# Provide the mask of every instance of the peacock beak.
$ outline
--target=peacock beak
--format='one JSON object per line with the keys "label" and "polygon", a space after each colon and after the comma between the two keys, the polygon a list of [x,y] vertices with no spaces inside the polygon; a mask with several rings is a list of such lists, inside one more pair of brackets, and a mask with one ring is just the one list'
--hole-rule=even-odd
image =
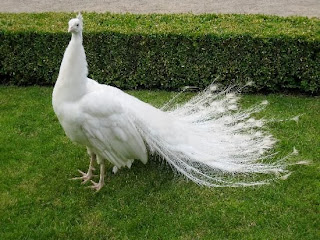
{"label": "peacock beak", "polygon": [[69,27],[68,30],[68,32],[71,32],[72,31],[72,27]]}

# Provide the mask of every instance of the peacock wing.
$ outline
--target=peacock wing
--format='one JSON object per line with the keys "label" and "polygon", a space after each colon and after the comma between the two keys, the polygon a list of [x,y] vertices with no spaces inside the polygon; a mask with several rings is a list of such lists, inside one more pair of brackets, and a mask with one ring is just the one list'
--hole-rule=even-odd
{"label": "peacock wing", "polygon": [[108,160],[118,167],[125,166],[128,160],[135,159],[139,159],[146,164],[147,161],[147,154],[146,147],[140,134],[134,124],[134,116],[131,115],[128,106],[124,106],[124,103],[119,99],[119,95],[112,93],[105,93],[105,91],[98,91],[86,95],[81,102],[81,109],[83,113],[82,129],[88,141],[91,148],[99,155],[103,158]]}

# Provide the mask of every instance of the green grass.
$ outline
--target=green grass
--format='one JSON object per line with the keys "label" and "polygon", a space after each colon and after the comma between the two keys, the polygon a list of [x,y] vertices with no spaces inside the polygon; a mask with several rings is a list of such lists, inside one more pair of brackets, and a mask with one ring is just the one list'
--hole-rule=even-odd
{"label": "green grass", "polygon": [[[199,15],[189,14],[139,14],[83,13],[85,24],[85,32],[112,32],[124,34],[173,34],[195,36],[200,36],[213,34],[218,36],[227,35],[250,35],[253,37],[272,37],[285,35],[291,37],[301,37],[310,40],[319,40],[320,24],[320,19],[316,18],[298,17],[285,17],[258,15],[224,14],[203,14]],[[17,14],[5,13],[0,13],[0,30],[7,32],[36,32],[57,33],[66,32],[67,25],[66,24],[70,19],[75,17],[75,13],[21,13]]]}
{"label": "green grass", "polygon": [[[0,239],[163,239],[320,239],[319,203],[320,189],[320,99],[301,96],[269,95],[245,95],[242,102],[246,107],[256,101],[267,99],[271,104],[260,116],[280,119],[289,118],[298,114],[304,114],[299,122],[278,122],[270,125],[270,131],[280,140],[276,147],[282,156],[291,151],[294,146],[301,152],[298,158],[289,161],[310,160],[314,163],[308,166],[291,166],[292,174],[287,181],[279,181],[267,186],[248,188],[203,188],[174,175],[169,167],[153,159],[146,165],[136,162],[131,170],[123,169],[116,175],[111,174],[112,165],[107,166],[107,184],[99,193],[95,193],[76,182],[67,180],[77,175],[76,168],[86,170],[89,161],[85,149],[70,142],[64,134],[52,110],[51,103],[52,88],[32,87],[28,88],[8,87],[0,87],[1,128],[0,193]],[[131,91],[130,93],[158,107],[172,97],[174,93],[141,91]]]}

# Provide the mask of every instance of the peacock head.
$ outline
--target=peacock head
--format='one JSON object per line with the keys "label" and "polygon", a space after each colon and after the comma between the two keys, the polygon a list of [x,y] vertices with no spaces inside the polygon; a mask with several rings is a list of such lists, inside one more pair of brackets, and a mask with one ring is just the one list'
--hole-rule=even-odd
{"label": "peacock head", "polygon": [[81,13],[79,13],[76,18],[71,19],[68,24],[69,25],[68,32],[75,33],[77,33],[82,32],[83,26],[83,19]]}

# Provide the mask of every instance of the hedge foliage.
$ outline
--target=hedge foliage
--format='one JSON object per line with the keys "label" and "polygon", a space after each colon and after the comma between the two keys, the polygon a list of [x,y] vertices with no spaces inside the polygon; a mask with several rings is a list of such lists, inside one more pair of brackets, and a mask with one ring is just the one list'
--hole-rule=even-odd
{"label": "hedge foliage", "polygon": [[[149,15],[84,13],[85,26],[84,33],[84,45],[89,66],[89,77],[124,89],[135,89],[139,88],[176,90],[181,87],[189,85],[203,87],[209,84],[218,76],[221,82],[245,82],[251,79],[255,84],[253,90],[273,92],[288,91],[316,94],[320,94],[320,19],[314,18],[295,17],[283,18],[274,16],[252,15],[217,15],[213,14],[195,15],[188,14],[168,15],[153,14]],[[2,84],[31,85],[53,85],[56,80],[64,51],[70,39],[70,35],[66,32],[68,20],[75,14],[63,13],[43,13],[39,14],[0,14],[0,80]]]}

